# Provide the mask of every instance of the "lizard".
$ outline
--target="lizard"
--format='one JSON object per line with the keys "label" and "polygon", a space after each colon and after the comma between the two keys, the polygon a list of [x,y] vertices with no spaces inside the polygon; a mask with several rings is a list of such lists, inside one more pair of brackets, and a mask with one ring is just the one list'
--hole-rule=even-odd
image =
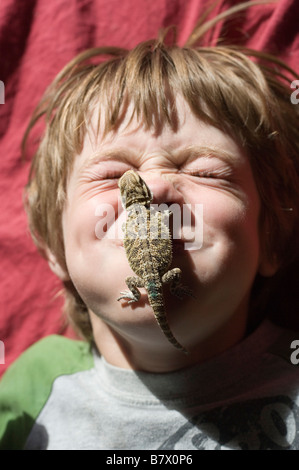
{"label": "lizard", "polygon": [[138,301],[141,295],[138,288],[144,287],[147,292],[149,303],[153,310],[157,323],[167,339],[173,346],[185,353],[189,352],[177,340],[171,331],[167,318],[163,293],[163,283],[170,283],[170,292],[180,298],[185,294],[192,295],[192,291],[188,287],[181,284],[182,273],[180,268],[169,269],[172,262],[172,242],[169,228],[165,222],[171,215],[170,211],[155,211],[151,205],[153,194],[145,182],[138,173],[133,170],[128,170],[120,178],[118,184],[120,190],[122,206],[127,210],[128,218],[123,226],[124,236],[124,247],[129,264],[136,276],[127,277],[125,281],[129,291],[120,292],[121,296],[116,300],[127,299],[129,304]]}

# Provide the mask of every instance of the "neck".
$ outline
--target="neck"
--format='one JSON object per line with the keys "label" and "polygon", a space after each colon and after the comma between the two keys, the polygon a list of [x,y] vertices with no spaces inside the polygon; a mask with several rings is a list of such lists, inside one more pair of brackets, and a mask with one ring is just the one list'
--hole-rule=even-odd
{"label": "neck", "polygon": [[99,351],[108,363],[120,368],[157,373],[164,373],[178,370],[189,367],[196,364],[202,363],[220,354],[239,342],[244,338],[246,330],[246,317],[238,314],[232,316],[227,322],[211,332],[207,330],[202,332],[201,336],[196,345],[190,348],[190,352],[186,354],[178,350],[165,340],[160,334],[154,335],[146,327],[144,333],[140,330],[133,333],[129,332],[120,331],[115,327],[107,324],[100,318],[91,312],[91,320],[93,328],[95,343]]}

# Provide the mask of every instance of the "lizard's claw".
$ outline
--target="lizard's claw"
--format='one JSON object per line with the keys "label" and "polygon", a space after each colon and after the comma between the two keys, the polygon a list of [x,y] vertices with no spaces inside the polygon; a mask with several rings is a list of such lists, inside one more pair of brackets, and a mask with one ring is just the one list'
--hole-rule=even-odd
{"label": "lizard's claw", "polygon": [[120,292],[121,296],[117,299],[118,301],[122,299],[127,299],[129,304],[135,302],[139,300],[139,299],[135,297],[133,293],[129,291],[124,291]]}

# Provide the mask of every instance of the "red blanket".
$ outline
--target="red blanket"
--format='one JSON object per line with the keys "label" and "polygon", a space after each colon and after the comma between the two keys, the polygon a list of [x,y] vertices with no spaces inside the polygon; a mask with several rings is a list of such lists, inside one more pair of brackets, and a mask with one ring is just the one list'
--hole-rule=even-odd
{"label": "red blanket", "polygon": [[[178,25],[178,42],[183,45],[206,6],[211,4],[211,0],[50,0],[29,0],[21,2],[17,0],[0,0],[0,80],[5,84],[5,104],[0,100],[0,144],[1,160],[0,183],[1,204],[0,241],[1,273],[0,290],[0,352],[0,375],[21,352],[38,339],[51,333],[72,334],[69,330],[64,330],[61,315],[62,300],[56,295],[61,287],[49,270],[47,264],[36,251],[28,233],[26,218],[23,208],[22,195],[28,174],[29,162],[22,162],[20,158],[20,143],[31,114],[46,87],[62,67],[79,52],[89,47],[101,45],[112,45],[130,48],[140,41],[156,37],[159,28],[174,24]],[[280,0],[275,3],[255,7],[215,29],[211,39],[215,40],[225,31],[228,36],[251,47],[272,52],[287,60],[289,64],[298,70],[299,46],[298,22],[299,18],[299,0]],[[220,0],[212,16],[240,2],[234,0]],[[5,346],[5,364],[1,364],[3,360],[3,346]]]}

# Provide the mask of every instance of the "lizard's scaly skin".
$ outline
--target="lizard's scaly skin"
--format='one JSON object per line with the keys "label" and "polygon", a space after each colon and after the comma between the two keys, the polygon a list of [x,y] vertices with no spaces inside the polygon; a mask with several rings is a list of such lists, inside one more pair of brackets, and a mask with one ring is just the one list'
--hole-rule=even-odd
{"label": "lizard's scaly skin", "polygon": [[127,299],[130,303],[139,301],[140,295],[138,288],[144,287],[147,292],[149,301],[158,324],[166,337],[175,347],[185,352],[188,352],[176,339],[170,329],[167,320],[162,287],[163,283],[171,283],[171,292],[181,298],[183,294],[191,295],[190,289],[180,284],[181,270],[177,268],[169,270],[172,260],[172,243],[168,227],[164,221],[165,217],[169,217],[169,211],[159,212],[154,212],[150,206],[153,196],[150,190],[142,178],[134,170],[129,170],[120,178],[119,183],[123,207],[128,211],[128,217],[124,227],[124,246],[129,264],[137,277],[126,277],[126,283],[130,291],[121,292],[121,296],[117,299]]}

